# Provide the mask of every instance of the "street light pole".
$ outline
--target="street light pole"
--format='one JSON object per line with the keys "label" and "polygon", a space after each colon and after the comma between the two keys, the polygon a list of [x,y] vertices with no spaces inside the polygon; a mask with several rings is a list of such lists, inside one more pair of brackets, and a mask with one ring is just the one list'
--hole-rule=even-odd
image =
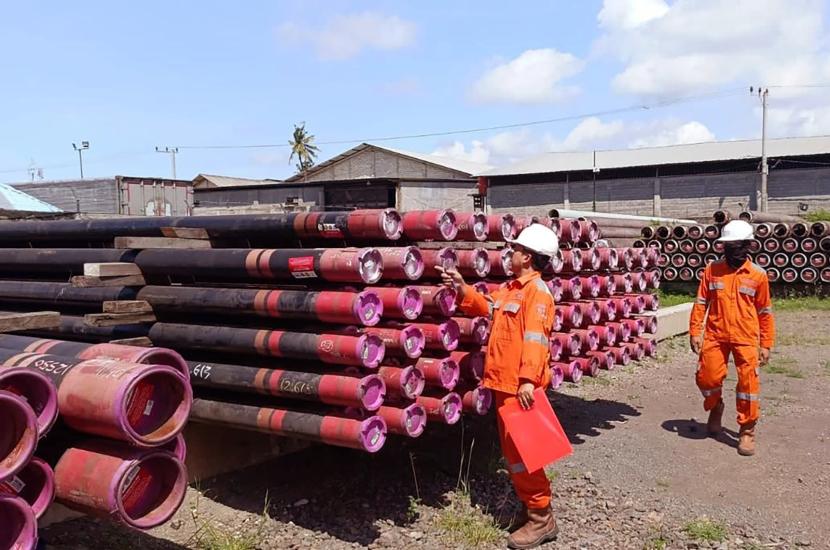
{"label": "street light pole", "polygon": [[178,147],[169,147],[165,146],[163,149],[157,146],[154,150],[158,153],[163,153],[170,154],[171,158],[172,179],[177,179],[176,170],[176,155],[179,151]]}
{"label": "street light pole", "polygon": [[73,148],[77,151],[79,156],[80,174],[80,179],[82,180],[84,179],[83,168],[82,151],[89,149],[89,141],[82,141],[80,146],[73,142],[72,144]]}

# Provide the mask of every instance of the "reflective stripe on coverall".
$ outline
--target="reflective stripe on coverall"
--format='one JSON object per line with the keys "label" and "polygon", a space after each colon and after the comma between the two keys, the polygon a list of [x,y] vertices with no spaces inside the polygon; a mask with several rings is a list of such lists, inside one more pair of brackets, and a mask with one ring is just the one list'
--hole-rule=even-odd
{"label": "reflective stripe on coverall", "polygon": [[[697,384],[704,397],[704,409],[708,411],[717,406],[721,399],[723,382],[727,375],[728,358],[731,353],[735,361],[738,377],[736,392],[737,421],[741,426],[754,424],[760,416],[760,387],[758,363],[758,346],[771,349],[774,338],[774,325],[768,278],[765,270],[748,260],[738,270],[732,270],[723,259],[707,265],[701,280],[690,320],[690,336],[699,336],[704,332],[704,341],[699,358],[699,366],[696,377]],[[706,317],[705,332],[702,328]]]}
{"label": "reflective stripe on coverall", "polygon": [[[487,348],[483,386],[493,390],[497,409],[515,399],[520,383],[529,382],[536,387],[546,387],[550,382],[549,351],[548,343],[552,328],[554,304],[553,297],[539,273],[532,273],[510,281],[487,297],[467,285],[460,307],[463,312],[469,315],[492,315],[492,325]],[[500,418],[497,414],[499,432],[502,449],[514,487],[519,498],[528,508],[535,509],[545,508],[550,505],[551,495],[550,484],[543,469],[533,472],[526,472],[518,453],[510,439],[505,436]]]}

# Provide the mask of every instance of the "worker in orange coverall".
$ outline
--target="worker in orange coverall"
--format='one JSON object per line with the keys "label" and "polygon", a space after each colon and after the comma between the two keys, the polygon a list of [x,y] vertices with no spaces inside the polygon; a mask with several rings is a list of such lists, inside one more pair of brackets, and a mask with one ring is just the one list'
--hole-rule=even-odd
{"label": "worker in orange coverall", "polygon": [[[755,455],[755,427],[760,415],[760,394],[759,367],[767,364],[774,338],[774,325],[768,278],[765,270],[749,260],[749,246],[753,236],[753,226],[742,220],[734,220],[724,226],[720,240],[724,245],[724,258],[708,265],[701,280],[690,320],[690,344],[693,351],[699,354],[699,366],[696,376],[697,385],[704,396],[704,409],[709,412],[707,430],[710,436],[717,437],[722,431],[722,416],[724,409],[722,389],[727,370],[729,355],[733,356],[737,368],[738,380],[736,390],[737,421],[740,427],[738,453],[744,456]],[[706,312],[705,336],[702,331]]]}
{"label": "worker in orange coverall", "polygon": [[[493,316],[487,349],[483,385],[493,391],[497,408],[517,400],[522,408],[528,409],[533,406],[533,393],[536,388],[548,386],[550,382],[549,341],[553,323],[554,300],[541,274],[558,250],[558,238],[551,229],[540,224],[532,224],[523,230],[517,239],[509,241],[513,249],[511,261],[515,277],[487,297],[465,283],[461,275],[455,270],[441,270],[444,283],[456,289],[461,310],[468,315]],[[557,537],[558,528],[551,507],[551,488],[544,469],[527,473],[513,442],[505,436],[504,427],[499,416],[498,425],[502,449],[515,490],[524,505],[519,528],[510,535],[507,543],[510,548],[532,548]]]}

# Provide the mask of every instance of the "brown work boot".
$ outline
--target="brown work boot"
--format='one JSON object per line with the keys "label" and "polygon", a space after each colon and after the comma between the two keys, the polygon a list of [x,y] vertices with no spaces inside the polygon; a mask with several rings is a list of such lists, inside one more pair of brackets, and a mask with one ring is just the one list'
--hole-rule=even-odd
{"label": "brown work boot", "polygon": [[709,411],[709,415],[707,423],[707,432],[710,437],[717,437],[722,431],[722,417],[724,410],[724,402],[721,400],[718,405]]}
{"label": "brown work boot", "polygon": [[551,507],[550,506],[540,509],[528,509],[528,520],[523,526],[508,537],[508,547],[512,549],[530,549],[557,538],[558,528]]}
{"label": "brown work boot", "polygon": [[512,533],[522,527],[528,520],[528,514],[526,505],[523,504],[520,510],[500,517],[498,524],[499,528]]}
{"label": "brown work boot", "polygon": [[751,424],[749,425],[741,426],[739,433],[738,453],[743,456],[751,456],[755,454],[756,445],[755,444],[755,424]]}

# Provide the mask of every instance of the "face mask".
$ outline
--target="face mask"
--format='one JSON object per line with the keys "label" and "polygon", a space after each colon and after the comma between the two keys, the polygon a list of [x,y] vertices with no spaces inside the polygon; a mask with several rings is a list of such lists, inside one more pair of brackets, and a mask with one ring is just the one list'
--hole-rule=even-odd
{"label": "face mask", "polygon": [[731,268],[736,269],[742,266],[749,256],[749,243],[744,241],[737,241],[724,243],[724,255],[727,263]]}

